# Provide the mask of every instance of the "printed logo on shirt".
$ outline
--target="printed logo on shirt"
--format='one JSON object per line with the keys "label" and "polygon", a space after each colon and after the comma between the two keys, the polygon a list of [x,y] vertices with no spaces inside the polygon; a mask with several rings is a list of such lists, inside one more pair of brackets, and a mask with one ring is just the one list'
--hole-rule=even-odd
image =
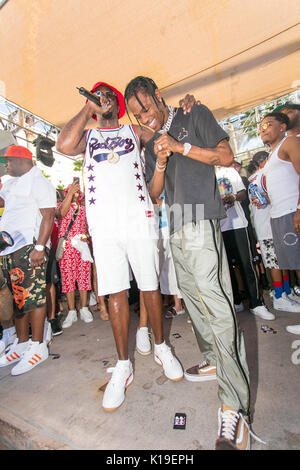
{"label": "printed logo on shirt", "polygon": [[184,138],[188,136],[188,131],[184,128],[182,128],[179,133],[177,138],[178,138],[179,141],[183,140]]}
{"label": "printed logo on shirt", "polygon": [[[94,137],[91,138],[89,144],[89,150],[91,158],[98,162],[106,160],[109,153],[113,151],[117,153],[120,156],[127,154],[133,151],[135,147],[134,141],[130,138],[122,138],[121,136],[112,138],[108,136],[105,141],[101,140],[101,142],[98,138]],[[99,150],[107,150],[104,152],[99,152]]]}

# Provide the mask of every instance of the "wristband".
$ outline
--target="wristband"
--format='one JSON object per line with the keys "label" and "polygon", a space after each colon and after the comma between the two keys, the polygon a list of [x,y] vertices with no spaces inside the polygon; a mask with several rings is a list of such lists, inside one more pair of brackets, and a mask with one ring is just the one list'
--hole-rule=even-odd
{"label": "wristband", "polygon": [[41,252],[45,249],[44,245],[41,245],[37,244],[36,246],[35,244],[35,249],[40,252]]}
{"label": "wristband", "polygon": [[184,156],[188,156],[187,155],[191,149],[192,145],[189,143],[184,143],[183,146],[184,144],[184,149],[183,154]]}
{"label": "wristband", "polygon": [[166,168],[166,164],[165,164],[162,166],[160,166],[156,161],[156,171],[162,173],[160,172],[164,172]]}

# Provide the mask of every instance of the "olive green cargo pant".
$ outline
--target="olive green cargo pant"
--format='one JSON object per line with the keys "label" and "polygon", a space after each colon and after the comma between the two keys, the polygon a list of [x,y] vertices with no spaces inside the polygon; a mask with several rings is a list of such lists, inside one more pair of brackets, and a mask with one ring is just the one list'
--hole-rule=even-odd
{"label": "olive green cargo pant", "polygon": [[192,322],[200,350],[209,364],[216,366],[216,371],[219,388],[219,397],[221,402],[234,409],[241,410],[245,415],[250,415],[250,399],[249,376],[243,337],[238,328],[234,307],[230,276],[227,259],[219,224],[218,220],[203,220],[199,222],[187,224],[169,238],[179,287]]}

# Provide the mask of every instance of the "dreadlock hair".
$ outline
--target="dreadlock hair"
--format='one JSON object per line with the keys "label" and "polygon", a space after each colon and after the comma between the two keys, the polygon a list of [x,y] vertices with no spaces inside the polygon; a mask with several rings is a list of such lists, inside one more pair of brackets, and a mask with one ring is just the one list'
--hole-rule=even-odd
{"label": "dreadlock hair", "polygon": [[267,114],[262,118],[264,119],[267,117],[273,117],[278,121],[281,123],[286,125],[288,130],[290,121],[287,115],[283,113],[277,112],[272,112]]}
{"label": "dreadlock hair", "polygon": [[[153,99],[158,109],[159,106],[159,102],[155,94],[155,90],[158,88],[154,81],[150,78],[142,76],[138,76],[133,79],[127,84],[124,95],[126,112],[131,122],[132,122],[129,113],[127,105],[128,101],[133,95],[144,110],[144,106],[141,102],[137,95],[138,92],[142,92],[142,93],[150,95]],[[166,107],[164,99],[162,97],[162,104]]]}

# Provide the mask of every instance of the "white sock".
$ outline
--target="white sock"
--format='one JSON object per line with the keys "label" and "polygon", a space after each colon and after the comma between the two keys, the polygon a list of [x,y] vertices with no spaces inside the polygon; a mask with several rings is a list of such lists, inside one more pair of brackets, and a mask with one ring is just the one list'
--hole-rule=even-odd
{"label": "white sock", "polygon": [[128,367],[130,363],[130,359],[126,359],[128,360],[118,360],[118,363],[123,366],[123,365],[126,366],[128,365]]}

